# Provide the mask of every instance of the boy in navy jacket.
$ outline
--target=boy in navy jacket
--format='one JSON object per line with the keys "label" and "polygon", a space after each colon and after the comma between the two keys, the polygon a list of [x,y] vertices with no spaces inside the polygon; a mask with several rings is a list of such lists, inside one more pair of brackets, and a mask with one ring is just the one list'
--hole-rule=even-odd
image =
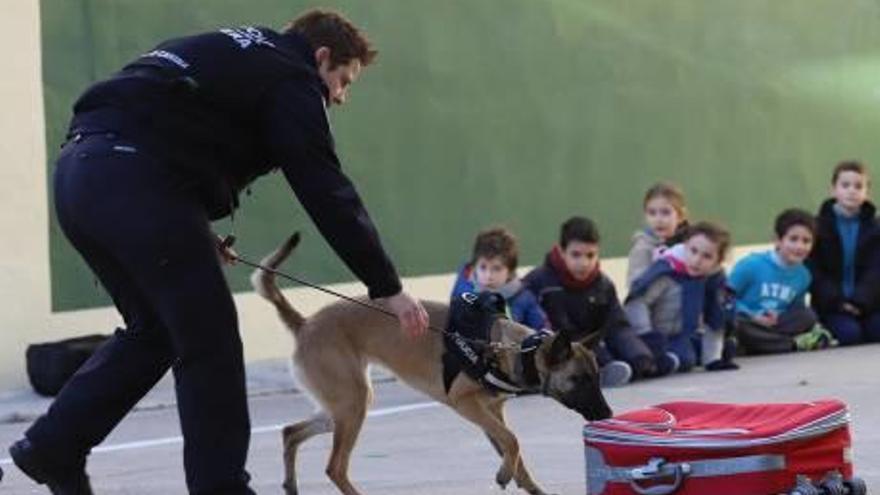
{"label": "boy in navy jacket", "polygon": [[[615,339],[619,333],[630,329],[620,304],[614,285],[608,277],[601,272],[599,260],[599,233],[594,223],[589,219],[581,217],[572,217],[562,225],[558,244],[546,255],[545,262],[524,277],[524,283],[538,296],[538,300],[548,316],[553,330],[559,332],[567,332],[573,340],[582,340],[599,331],[607,341]],[[624,386],[632,377],[632,369],[626,362],[614,360],[603,342],[595,350],[601,373],[602,386]]]}
{"label": "boy in navy jacket", "polygon": [[812,275],[811,302],[821,321],[834,335],[841,345],[880,341],[880,229],[877,224],[875,206],[867,199],[870,179],[865,165],[856,161],[843,161],[835,167],[832,177],[831,198],[825,201],[819,211],[816,243],[807,263]]}

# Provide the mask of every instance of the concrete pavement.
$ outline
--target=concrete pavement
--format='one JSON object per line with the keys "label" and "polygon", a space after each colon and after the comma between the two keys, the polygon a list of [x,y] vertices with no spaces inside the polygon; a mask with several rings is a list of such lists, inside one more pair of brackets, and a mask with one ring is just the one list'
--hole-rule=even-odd
{"label": "concrete pavement", "polygon": [[[880,373],[879,345],[802,354],[741,359],[741,371],[713,373],[697,372],[606,391],[608,399],[617,412],[662,402],[687,399],[725,402],[800,401],[836,396],[849,404],[853,414],[854,449],[856,473],[867,480],[870,488],[880,486]],[[481,433],[444,407],[434,405],[420,395],[380,374],[372,416],[366,423],[352,461],[352,478],[365,494],[473,495],[502,492],[492,482],[499,461]],[[161,388],[153,392],[156,403],[144,402],[141,410],[129,416],[90,458],[89,467],[97,494],[185,494],[176,410],[159,403]],[[548,399],[530,396],[509,402],[508,419],[521,440],[526,460],[536,478],[547,490],[564,495],[585,493],[581,419]],[[312,406],[303,395],[291,392],[292,383],[286,374],[286,362],[262,362],[263,371],[251,371],[252,395],[250,402],[254,429],[248,467],[258,494],[282,493],[280,427],[308,415]],[[300,494],[337,494],[323,472],[330,445],[328,435],[304,444],[299,458]],[[0,452],[0,464],[7,472],[0,494],[47,493],[31,483],[9,463],[4,450]],[[7,446],[26,428],[27,422],[0,423],[0,446]],[[0,401],[0,411],[10,412],[8,401]],[[263,389],[256,388],[257,378],[263,372]],[[519,493],[511,486],[508,493]]]}

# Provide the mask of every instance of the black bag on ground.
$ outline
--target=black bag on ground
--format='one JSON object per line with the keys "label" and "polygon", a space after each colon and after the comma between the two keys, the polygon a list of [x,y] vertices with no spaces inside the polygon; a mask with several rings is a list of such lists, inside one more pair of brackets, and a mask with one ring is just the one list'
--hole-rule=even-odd
{"label": "black bag on ground", "polygon": [[28,377],[32,386],[37,393],[44,396],[55,396],[69,379],[79,368],[109,337],[102,335],[90,335],[53,342],[29,345],[26,351],[26,364]]}

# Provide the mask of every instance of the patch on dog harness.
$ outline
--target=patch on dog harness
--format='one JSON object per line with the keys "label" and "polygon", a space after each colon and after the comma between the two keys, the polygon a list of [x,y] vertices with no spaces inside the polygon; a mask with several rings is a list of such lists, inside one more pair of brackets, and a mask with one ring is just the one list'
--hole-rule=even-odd
{"label": "patch on dog harness", "polygon": [[535,352],[542,341],[550,333],[542,331],[532,335],[523,341],[520,347],[522,353],[517,361],[518,374],[523,376],[526,382],[526,389],[500,370],[494,361],[485,357],[485,345],[474,344],[473,341],[489,342],[491,326],[497,318],[504,317],[506,304],[501,295],[490,293],[465,293],[451,304],[450,315],[444,340],[446,350],[442,358],[444,387],[447,395],[455,378],[463,371],[490,391],[512,394],[517,394],[539,389],[540,380],[534,361]]}
{"label": "patch on dog harness", "polygon": [[484,383],[484,378],[492,372],[497,372],[485,358],[485,345],[476,344],[472,341],[489,342],[492,325],[497,318],[504,315],[505,301],[501,295],[490,292],[474,293],[466,292],[451,302],[449,317],[444,336],[445,352],[442,359],[444,369],[443,374],[445,391],[449,392],[452,383],[457,375],[462,371],[481,383]]}

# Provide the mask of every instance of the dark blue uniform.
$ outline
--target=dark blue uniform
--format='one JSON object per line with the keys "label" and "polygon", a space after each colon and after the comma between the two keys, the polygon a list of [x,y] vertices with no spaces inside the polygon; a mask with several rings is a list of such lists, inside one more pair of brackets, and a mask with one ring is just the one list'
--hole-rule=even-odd
{"label": "dark blue uniform", "polygon": [[395,295],[402,286],[352,183],[340,170],[326,113],[327,90],[317,71],[313,47],[296,34],[279,34],[265,28],[242,27],[168,41],[133,62],[111,78],[93,85],[76,103],[70,133],[57,162],[54,187],[58,220],[65,234],[102,281],[127,324],[78,371],[45,414],[25,434],[56,470],[80,469],[90,449],[101,442],[147,391],[172,367],[176,379],[179,413],[185,441],[184,458],[189,490],[193,493],[251,494],[244,469],[250,432],[241,344],[235,307],[221,268],[209,221],[229,215],[238,205],[238,195],[254,178],[280,167],[296,195],[333,248],[376,297]]}

